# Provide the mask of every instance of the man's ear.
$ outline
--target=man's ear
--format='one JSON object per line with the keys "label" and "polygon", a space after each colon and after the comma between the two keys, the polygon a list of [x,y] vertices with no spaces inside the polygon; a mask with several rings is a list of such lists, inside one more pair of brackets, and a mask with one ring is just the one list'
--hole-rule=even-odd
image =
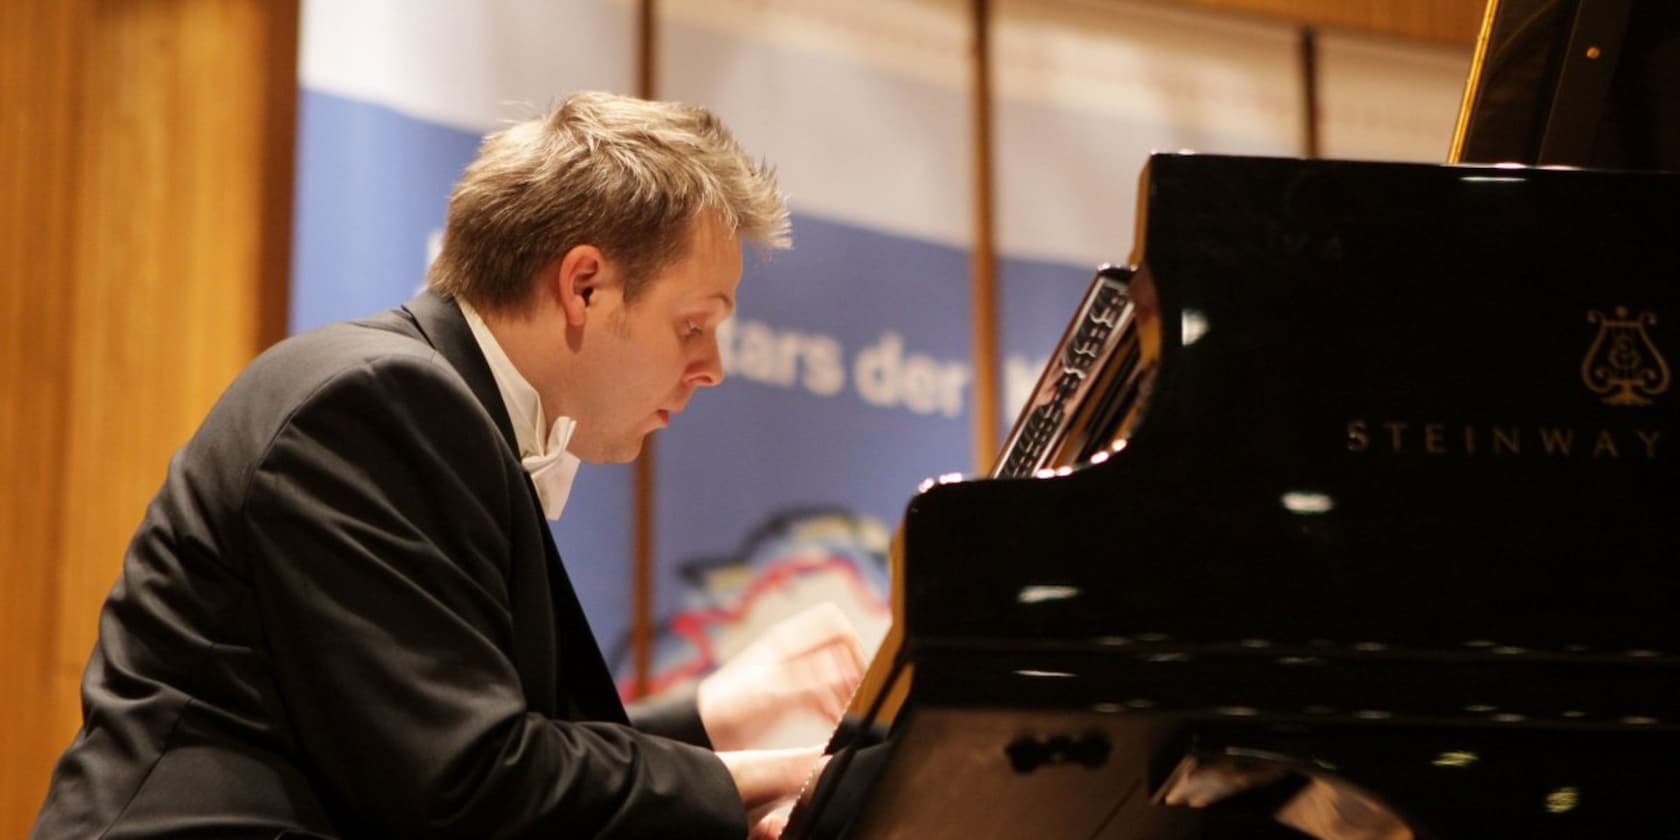
{"label": "man's ear", "polygon": [[560,259],[556,268],[557,276],[551,277],[559,303],[570,326],[580,326],[584,324],[595,293],[610,281],[604,256],[597,247],[590,245],[580,245],[572,248]]}

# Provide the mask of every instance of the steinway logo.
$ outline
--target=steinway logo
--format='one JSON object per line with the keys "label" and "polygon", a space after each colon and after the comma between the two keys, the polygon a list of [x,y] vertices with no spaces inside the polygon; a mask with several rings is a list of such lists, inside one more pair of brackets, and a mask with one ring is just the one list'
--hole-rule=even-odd
{"label": "steinway logo", "polygon": [[[1576,458],[1599,460],[1655,460],[1663,450],[1663,429],[1648,425],[1576,427],[1572,425],[1456,424],[1388,419],[1352,419],[1346,426],[1346,450],[1355,453],[1419,454],[1429,456],[1468,456]],[[1607,406],[1646,407],[1671,387],[1670,369],[1645,328],[1657,324],[1656,314],[1645,310],[1632,316],[1627,306],[1616,306],[1608,316],[1597,310],[1587,312],[1587,321],[1599,327],[1581,363],[1580,374],[1584,386]]]}
{"label": "steinway logo", "polygon": [[1666,392],[1670,385],[1670,370],[1645,329],[1657,322],[1656,314],[1646,311],[1631,317],[1626,306],[1616,306],[1611,317],[1593,309],[1587,313],[1588,323],[1598,324],[1598,330],[1582,362],[1581,373],[1582,382],[1608,406],[1645,406],[1651,404],[1651,398]]}
{"label": "steinway logo", "polygon": [[1481,425],[1473,424],[1417,423],[1391,419],[1378,421],[1354,418],[1346,426],[1346,449],[1354,453],[1420,454],[1434,456],[1535,456],[1559,458],[1589,458],[1595,460],[1656,459],[1662,451],[1663,431],[1653,428],[1614,429],[1606,427],[1584,428],[1562,425]]}

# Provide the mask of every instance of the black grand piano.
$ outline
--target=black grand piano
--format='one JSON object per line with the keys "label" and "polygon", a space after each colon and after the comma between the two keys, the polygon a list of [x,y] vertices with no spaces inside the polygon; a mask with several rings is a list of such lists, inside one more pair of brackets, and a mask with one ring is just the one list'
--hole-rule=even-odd
{"label": "black grand piano", "polygon": [[[787,837],[1329,838],[1680,837],[1680,386],[1680,175],[1649,170],[1677,168],[1673,78],[1651,70],[1679,44],[1672,2],[1510,2],[1488,17],[1459,143],[1465,160],[1616,164],[1624,169],[1466,164],[1440,166],[1183,155],[1154,155],[1141,176],[1139,234],[1130,264],[1097,273],[989,478],[935,484],[910,501],[896,553],[895,624],[831,745],[832,759],[794,808]],[[1636,118],[1608,91],[1640,72],[1660,116]],[[1526,107],[1500,86],[1503,72],[1542,90]],[[1621,68],[1575,68],[1588,45]],[[1548,44],[1550,60],[1507,46],[1512,37]]]}

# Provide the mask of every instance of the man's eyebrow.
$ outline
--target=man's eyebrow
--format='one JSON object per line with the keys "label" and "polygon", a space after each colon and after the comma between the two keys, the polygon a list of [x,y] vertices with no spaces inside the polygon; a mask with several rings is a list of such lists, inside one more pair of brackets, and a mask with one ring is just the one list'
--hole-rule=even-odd
{"label": "man's eyebrow", "polygon": [[731,296],[724,292],[715,292],[710,296],[722,301],[728,312],[734,312],[734,302]]}

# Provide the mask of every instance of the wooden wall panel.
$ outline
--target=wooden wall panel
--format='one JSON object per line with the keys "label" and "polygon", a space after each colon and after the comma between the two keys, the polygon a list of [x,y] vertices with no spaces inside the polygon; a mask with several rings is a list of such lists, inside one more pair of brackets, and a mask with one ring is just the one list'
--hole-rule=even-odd
{"label": "wooden wall panel", "polygon": [[56,638],[57,565],[62,556],[58,523],[66,482],[61,466],[69,404],[69,359],[63,347],[69,330],[73,202],[79,103],[80,3],[73,0],[8,0],[0,5],[0,270],[0,684],[8,687],[0,733],[0,837],[23,837],[44,792],[47,767],[70,734],[51,729],[51,706],[42,690],[50,686]]}
{"label": "wooden wall panel", "polygon": [[1158,3],[1258,15],[1313,26],[1328,27],[1432,42],[1469,45],[1474,43],[1486,5],[1485,0],[1151,0]]}
{"label": "wooden wall panel", "polygon": [[[274,7],[260,0],[105,0],[93,18],[86,88],[89,141],[81,146],[82,202],[77,216],[79,281],[75,286],[70,442],[65,459],[73,505],[66,501],[57,685],[73,685],[94,641],[94,615],[113,579],[130,533],[162,479],[167,458],[189,436],[221,390],[264,343],[264,280],[284,282],[285,261],[263,265],[265,217],[290,204],[265,190],[265,160],[272,154],[291,155],[291,105],[267,100],[268,34]],[[75,703],[61,697],[59,727],[74,729]]]}
{"label": "wooden wall panel", "polygon": [[7,118],[20,100],[41,113],[17,115],[35,129],[27,138],[5,131],[5,177],[24,188],[6,191],[7,224],[0,236],[0,267],[7,277],[1,387],[8,408],[0,442],[7,472],[3,501],[5,618],[4,672],[10,685],[31,686],[5,726],[21,740],[0,751],[0,836],[23,836],[39,804],[52,762],[80,725],[78,682],[95,639],[97,610],[119,570],[124,547],[164,474],[168,457],[186,440],[223,387],[249,359],[284,331],[296,93],[297,4],[260,0],[28,0],[7,4],[5,66]]}

